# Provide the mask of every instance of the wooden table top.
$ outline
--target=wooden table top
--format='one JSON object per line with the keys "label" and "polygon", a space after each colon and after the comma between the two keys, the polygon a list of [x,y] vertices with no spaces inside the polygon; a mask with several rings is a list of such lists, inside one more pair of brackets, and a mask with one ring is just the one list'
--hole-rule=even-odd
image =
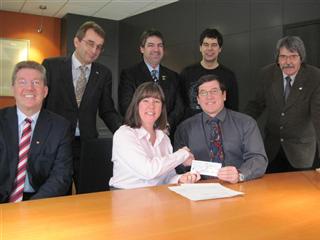
{"label": "wooden table top", "polygon": [[150,240],[161,239],[260,239],[320,239],[320,173],[313,171],[291,173],[269,174],[260,179],[238,184],[222,184],[235,190],[244,192],[245,195],[232,198],[201,201],[193,202],[171,191],[165,186],[87,194],[23,202],[16,204],[0,204],[0,240],[7,240],[24,239],[22,240],[79,239],[146,239]]}

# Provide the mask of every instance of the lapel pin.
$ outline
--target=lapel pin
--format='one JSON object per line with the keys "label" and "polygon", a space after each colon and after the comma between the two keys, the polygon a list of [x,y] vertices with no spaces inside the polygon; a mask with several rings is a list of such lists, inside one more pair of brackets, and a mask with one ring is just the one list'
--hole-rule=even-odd
{"label": "lapel pin", "polygon": [[36,144],[40,144],[40,141],[36,141]]}
{"label": "lapel pin", "polygon": [[166,80],[167,77],[164,75],[162,75],[161,78],[162,80]]}
{"label": "lapel pin", "polygon": [[300,92],[303,88],[304,87],[299,87]]}
{"label": "lapel pin", "polygon": [[100,72],[96,71],[96,74],[99,75],[99,73]]}

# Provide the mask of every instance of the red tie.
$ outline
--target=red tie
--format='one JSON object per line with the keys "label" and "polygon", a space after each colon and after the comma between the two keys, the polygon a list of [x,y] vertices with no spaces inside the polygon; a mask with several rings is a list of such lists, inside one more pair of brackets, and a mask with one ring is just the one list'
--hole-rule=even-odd
{"label": "red tie", "polygon": [[9,199],[9,202],[18,202],[22,201],[25,181],[26,175],[26,171],[28,156],[30,146],[31,134],[32,133],[31,128],[31,124],[32,120],[26,118],[21,137],[19,147],[19,160],[17,168],[16,179],[15,177],[14,187]]}

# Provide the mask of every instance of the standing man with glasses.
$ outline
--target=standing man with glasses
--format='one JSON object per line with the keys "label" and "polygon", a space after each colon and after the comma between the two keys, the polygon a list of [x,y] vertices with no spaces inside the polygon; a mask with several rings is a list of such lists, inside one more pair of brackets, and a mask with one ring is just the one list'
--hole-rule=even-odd
{"label": "standing man with glasses", "polygon": [[120,77],[119,90],[118,94],[119,98],[119,105],[121,114],[125,115],[134,93],[137,87],[143,83],[149,81],[153,81],[160,85],[164,91],[167,114],[168,114],[168,121],[170,128],[170,133],[173,134],[175,128],[183,116],[184,107],[183,106],[180,94],[178,74],[171,70],[160,64],[164,55],[164,39],[162,33],[154,29],[150,29],[143,32],[140,38],[140,51],[143,58],[141,62],[129,68],[122,71]]}
{"label": "standing man with glasses", "polygon": [[78,30],[74,39],[75,52],[69,57],[59,57],[44,60],[43,64],[47,71],[47,75],[49,90],[44,106],[46,108],[61,115],[71,122],[72,133],[75,137],[73,143],[74,165],[74,178],[76,189],[79,181],[79,164],[81,148],[81,142],[98,137],[96,125],[96,118],[97,112],[109,129],[114,133],[121,124],[121,117],[115,109],[111,91],[112,89],[112,78],[111,71],[105,66],[99,63],[95,62],[103,50],[105,39],[105,32],[99,25],[94,22],[85,22]]}
{"label": "standing man with glasses", "polygon": [[284,172],[311,169],[315,160],[317,160],[316,151],[320,135],[320,70],[305,63],[306,59],[306,53],[304,43],[299,37],[293,36],[286,36],[278,41],[276,48],[276,63],[267,66],[262,69],[260,76],[260,80],[255,98],[248,103],[245,112],[256,119],[265,111],[267,119],[264,127],[266,152],[270,161],[268,167],[267,172],[271,173],[276,172]]}
{"label": "standing man with glasses", "polygon": [[13,95],[16,101],[16,106],[5,108],[0,110],[0,203],[9,202],[19,202],[25,200],[45,198],[66,195],[71,185],[72,179],[72,157],[70,125],[63,117],[41,108],[44,99],[47,95],[48,91],[45,69],[41,64],[33,61],[22,61],[15,66],[12,76],[12,87]]}
{"label": "standing man with glasses", "polygon": [[[224,105],[227,95],[226,88],[223,82],[215,75],[203,75],[196,83],[195,88],[197,97],[197,101],[201,108],[202,112],[190,117],[179,125],[175,134],[174,144],[174,148],[178,149],[186,145],[191,151],[197,160],[221,163],[222,167],[218,172],[217,176],[220,180],[235,183],[244,181],[260,177],[264,174],[268,162],[261,135],[255,120],[244,114],[227,109]],[[188,171],[184,166],[180,165],[176,170],[180,173]],[[206,179],[206,176],[202,176],[201,179]]]}

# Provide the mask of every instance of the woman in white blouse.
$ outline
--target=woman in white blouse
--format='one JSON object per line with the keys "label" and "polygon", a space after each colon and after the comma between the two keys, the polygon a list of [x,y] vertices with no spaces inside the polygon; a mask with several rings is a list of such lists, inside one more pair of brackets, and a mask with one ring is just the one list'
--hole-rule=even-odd
{"label": "woman in white blouse", "polygon": [[112,152],[113,170],[113,176],[110,180],[109,185],[115,188],[126,189],[143,187],[174,183],[191,183],[200,180],[200,175],[195,173],[186,173],[182,175],[177,175],[175,171],[175,167],[181,164],[190,166],[194,157],[188,148],[184,147],[173,153],[173,149],[169,138],[164,132],[166,129],[167,120],[164,96],[163,92],[160,86],[152,82],[147,82],[142,84],[137,88],[127,111],[125,119],[125,125],[122,125],[115,133],[113,137],[113,148]]}

